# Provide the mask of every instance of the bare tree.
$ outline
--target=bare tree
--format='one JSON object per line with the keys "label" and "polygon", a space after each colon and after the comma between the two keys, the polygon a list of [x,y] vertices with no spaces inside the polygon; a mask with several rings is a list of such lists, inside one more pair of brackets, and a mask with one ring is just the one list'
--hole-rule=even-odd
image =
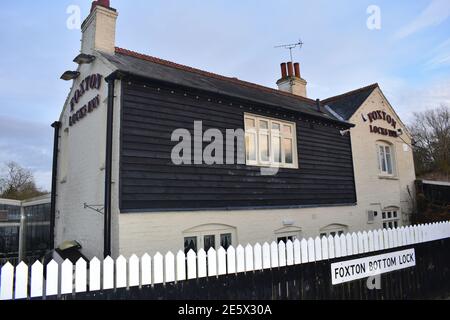
{"label": "bare tree", "polygon": [[5,164],[5,168],[4,172],[0,177],[0,197],[5,198],[19,200],[23,200],[45,194],[45,192],[40,191],[36,186],[33,175],[30,171],[22,167],[14,162],[9,162]]}
{"label": "bare tree", "polygon": [[450,174],[450,110],[448,106],[442,105],[439,108],[418,113],[414,113],[414,120],[409,128],[414,140],[414,153],[416,168],[418,175],[430,173],[437,173],[442,177],[449,180]]}

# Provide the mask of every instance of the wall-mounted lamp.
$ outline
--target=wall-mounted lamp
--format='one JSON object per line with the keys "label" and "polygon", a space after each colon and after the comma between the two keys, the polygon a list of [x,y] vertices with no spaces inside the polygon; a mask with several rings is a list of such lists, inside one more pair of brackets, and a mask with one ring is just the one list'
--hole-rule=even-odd
{"label": "wall-mounted lamp", "polygon": [[73,60],[74,62],[80,65],[83,64],[89,64],[93,62],[96,58],[95,56],[82,53],[81,53]]}
{"label": "wall-mounted lamp", "polygon": [[79,77],[80,73],[81,72],[75,71],[67,71],[63,73],[60,79],[67,81],[72,80],[73,80]]}

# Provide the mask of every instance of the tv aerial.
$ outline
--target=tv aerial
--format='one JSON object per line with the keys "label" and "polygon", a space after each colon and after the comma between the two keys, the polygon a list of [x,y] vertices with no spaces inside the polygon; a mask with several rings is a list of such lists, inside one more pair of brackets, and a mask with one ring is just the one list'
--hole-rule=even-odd
{"label": "tv aerial", "polygon": [[281,48],[288,49],[290,52],[290,57],[292,63],[293,61],[293,52],[292,54],[293,49],[297,48],[301,49],[304,43],[303,44],[302,40],[299,40],[298,43],[288,44],[276,46],[273,48]]}

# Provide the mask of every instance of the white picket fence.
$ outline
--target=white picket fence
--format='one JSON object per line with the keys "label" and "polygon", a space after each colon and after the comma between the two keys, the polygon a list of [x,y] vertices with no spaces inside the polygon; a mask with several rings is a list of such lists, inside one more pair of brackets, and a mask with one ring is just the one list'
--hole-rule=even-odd
{"label": "white picket fence", "polygon": [[347,234],[311,239],[307,239],[276,243],[276,242],[252,245],[225,248],[211,249],[206,253],[202,248],[196,253],[191,250],[186,256],[183,251],[179,251],[176,256],[170,251],[164,257],[160,252],[152,257],[146,253],[140,258],[134,255],[127,260],[123,255],[114,260],[108,256],[103,262],[96,258],[91,259],[88,269],[87,262],[81,259],[74,266],[68,259],[60,265],[52,260],[46,267],[46,278],[44,279],[44,266],[39,262],[32,264],[31,269],[23,262],[16,267],[8,263],[2,267],[0,283],[0,300],[5,300],[35,298],[103,290],[151,285],[171,282],[267,269],[325,260],[388,249],[442,239],[450,237],[450,222],[438,223]]}

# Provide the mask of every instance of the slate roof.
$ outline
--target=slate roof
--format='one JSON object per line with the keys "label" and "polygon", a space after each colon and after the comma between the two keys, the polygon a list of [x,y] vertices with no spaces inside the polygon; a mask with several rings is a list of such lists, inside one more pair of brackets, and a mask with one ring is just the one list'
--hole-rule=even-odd
{"label": "slate roof", "polygon": [[293,111],[299,112],[304,114],[338,123],[347,126],[352,126],[352,125],[337,118],[323,107],[320,113],[317,108],[316,101],[295,95],[241,80],[204,71],[128,50],[120,48],[116,48],[114,55],[103,53],[100,54],[116,67],[118,71],[135,76],[147,78],[151,80],[161,81],[173,84],[206,91],[228,96],[238,98]]}
{"label": "slate roof", "polygon": [[344,119],[349,120],[353,114],[354,114],[370,95],[379,85],[376,83],[371,85],[333,97],[327,99],[322,101],[322,105],[328,105],[330,108]]}

